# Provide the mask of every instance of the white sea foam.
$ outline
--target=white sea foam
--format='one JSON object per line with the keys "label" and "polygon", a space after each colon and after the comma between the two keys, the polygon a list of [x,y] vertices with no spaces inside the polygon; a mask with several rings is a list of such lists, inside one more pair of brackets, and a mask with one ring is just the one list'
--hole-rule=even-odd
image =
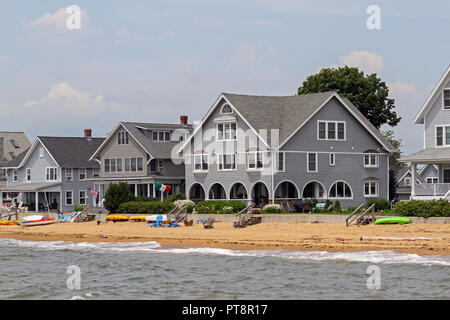
{"label": "white sea foam", "polygon": [[121,252],[130,251],[138,251],[163,254],[200,254],[217,255],[237,257],[274,257],[286,259],[309,260],[327,262],[366,262],[378,264],[412,264],[433,265],[450,266],[450,255],[440,256],[421,256],[416,254],[398,253],[390,250],[378,251],[340,252],[312,251],[259,250],[235,250],[216,248],[184,248],[162,247],[158,242],[75,242],[53,241],[29,241],[10,239],[3,239],[0,243],[0,245],[5,245],[23,247],[29,247],[47,250],[61,250],[65,249],[76,250],[92,250],[115,251]]}

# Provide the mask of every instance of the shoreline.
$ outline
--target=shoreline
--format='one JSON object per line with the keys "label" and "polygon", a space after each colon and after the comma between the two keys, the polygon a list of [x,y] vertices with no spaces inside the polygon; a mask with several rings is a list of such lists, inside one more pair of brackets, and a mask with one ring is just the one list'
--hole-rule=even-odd
{"label": "shoreline", "polygon": [[[202,248],[218,248],[236,250],[275,250],[343,252],[391,250],[396,252],[423,255],[450,255],[450,225],[411,224],[405,225],[389,225],[381,226],[371,225],[358,227],[354,226],[348,227],[340,223],[272,223],[260,224],[241,229],[234,229],[230,223],[216,222],[213,229],[205,230],[202,225],[196,224],[191,227],[171,228],[149,228],[146,223],[131,222],[113,223],[109,222],[98,225],[94,222],[66,223],[32,227],[10,226],[0,226],[0,238],[34,241],[98,242],[147,242],[154,241],[163,246],[168,246]],[[434,240],[404,240],[411,238],[425,238]]]}

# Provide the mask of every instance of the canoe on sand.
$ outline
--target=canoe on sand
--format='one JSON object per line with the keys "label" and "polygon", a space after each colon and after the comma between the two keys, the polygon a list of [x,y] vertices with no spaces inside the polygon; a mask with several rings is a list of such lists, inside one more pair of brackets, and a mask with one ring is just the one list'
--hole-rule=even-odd
{"label": "canoe on sand", "polygon": [[130,218],[130,220],[138,222],[145,221],[148,216],[134,216]]}
{"label": "canoe on sand", "polygon": [[385,218],[379,219],[375,221],[375,224],[406,224],[410,223],[410,220],[408,218],[404,217],[388,217],[390,218]]}
{"label": "canoe on sand", "polygon": [[106,220],[111,221],[128,221],[128,217],[127,216],[119,215],[108,215],[106,218]]}

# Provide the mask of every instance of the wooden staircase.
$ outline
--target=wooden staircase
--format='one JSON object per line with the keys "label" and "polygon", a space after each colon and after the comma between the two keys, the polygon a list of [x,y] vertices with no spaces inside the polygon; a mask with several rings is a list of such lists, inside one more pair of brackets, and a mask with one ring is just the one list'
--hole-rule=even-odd
{"label": "wooden staircase", "polygon": [[374,223],[376,220],[374,213],[375,215],[375,204],[372,204],[368,209],[364,209],[364,203],[363,203],[356,209],[346,218],[346,227],[350,226],[353,222],[356,222],[357,226],[371,224],[369,223]]}
{"label": "wooden staircase", "polygon": [[249,204],[249,205],[234,216],[237,217],[237,221],[233,221],[233,227],[236,228],[244,228],[248,226],[258,224],[262,222],[262,217],[259,215],[255,215],[248,212],[253,208],[253,204]]}

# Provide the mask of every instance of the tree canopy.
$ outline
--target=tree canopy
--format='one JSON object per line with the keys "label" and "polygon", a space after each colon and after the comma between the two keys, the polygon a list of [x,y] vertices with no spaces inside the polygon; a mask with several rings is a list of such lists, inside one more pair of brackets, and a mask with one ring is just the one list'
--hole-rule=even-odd
{"label": "tree canopy", "polygon": [[396,126],[402,118],[396,115],[394,104],[395,100],[388,97],[389,89],[383,81],[375,74],[366,75],[357,68],[345,66],[336,68],[323,68],[319,73],[309,76],[298,89],[298,94],[305,94],[332,91],[337,91],[341,97],[349,99],[374,126],[378,128],[385,124],[392,126]]}

